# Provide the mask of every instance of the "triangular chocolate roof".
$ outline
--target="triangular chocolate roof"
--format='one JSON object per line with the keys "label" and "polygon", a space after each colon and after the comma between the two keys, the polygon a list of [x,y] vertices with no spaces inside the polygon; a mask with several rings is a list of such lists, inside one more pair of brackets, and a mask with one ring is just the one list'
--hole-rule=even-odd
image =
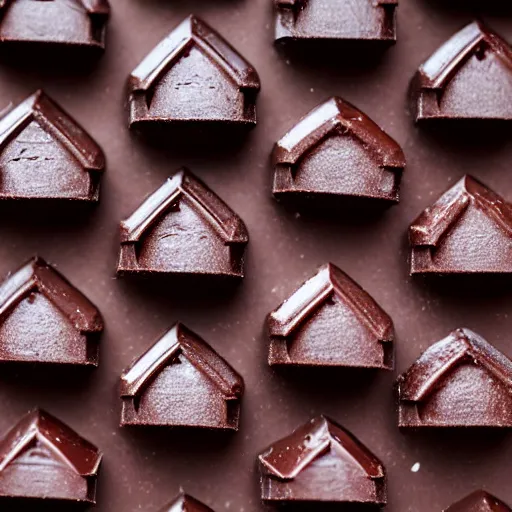
{"label": "triangular chocolate roof", "polygon": [[507,42],[481,22],[474,21],[458,32],[438,49],[425,63],[421,65],[417,73],[418,87],[425,89],[443,89],[467,60],[484,45],[498,57],[508,66],[512,75],[512,50]]}
{"label": "triangular chocolate roof", "polygon": [[411,367],[398,378],[398,393],[400,401],[421,402],[433,392],[441,380],[462,362],[468,359],[484,368],[507,387],[512,388],[512,361],[483,338],[467,328],[462,328],[454,331],[447,337],[429,347]]}
{"label": "triangular chocolate roof", "polygon": [[87,298],[56,270],[45,262],[42,258],[35,257],[4,281],[0,286],[0,322],[21,301],[36,290],[53,303],[78,331],[85,333],[101,332],[103,328],[103,322],[100,312]]}
{"label": "triangular chocolate roof", "polygon": [[132,73],[129,79],[129,91],[147,91],[162,74],[172,65],[193,45],[199,49],[221,69],[241,90],[250,89],[259,90],[260,84],[257,72],[231,45],[214,30],[196,16],[191,15],[187,18],[153,49]]}
{"label": "triangular chocolate roof", "polygon": [[444,234],[451,229],[470,205],[480,209],[500,227],[506,235],[512,237],[512,205],[473,177],[466,175],[444,194],[431,206],[426,209],[411,225],[409,229],[409,238],[412,246],[437,246]]}
{"label": "triangular chocolate roof", "polygon": [[36,439],[44,445],[72,470],[83,477],[96,476],[101,461],[102,455],[97,448],[55,417],[42,410],[35,410],[22,418],[6,435],[0,442],[0,473],[28,448],[32,442]]}
{"label": "triangular chocolate roof", "polygon": [[479,490],[472,493],[461,500],[453,504],[443,512],[512,512],[511,508],[499,499],[487,492],[482,490]]}
{"label": "triangular chocolate roof", "polygon": [[37,122],[42,128],[58,140],[76,159],[86,171],[103,171],[105,167],[105,157],[103,151],[84,129],[41,90],[39,90],[5,115],[0,121],[0,151],[33,121]]}
{"label": "triangular chocolate roof", "polygon": [[380,307],[371,296],[346,274],[332,263],[328,263],[320,268],[316,274],[306,282],[281,305],[269,315],[268,320],[269,332],[271,336],[287,337],[304,321],[319,308],[334,294],[338,297],[341,302],[350,308],[361,322],[367,326],[370,331],[374,333],[376,340],[385,342],[394,340],[394,330],[392,320]]}
{"label": "triangular chocolate roof", "polygon": [[167,180],[161,187],[146,199],[140,207],[126,220],[121,222],[121,243],[128,243],[138,242],[144,232],[176,203],[182,195],[187,197],[191,203],[213,226],[227,244],[246,244],[248,240],[247,230],[241,218],[232,210],[213,192],[187,169],[183,168]]}
{"label": "triangular chocolate roof", "polygon": [[332,420],[323,416],[320,416],[311,420],[306,424],[300,427],[290,435],[276,442],[263,453],[259,457],[260,466],[266,474],[282,480],[289,480],[293,479],[312,462],[330,449],[331,445],[335,444],[337,448],[336,453],[342,452],[341,456],[345,461],[350,460],[355,465],[361,468],[370,479],[379,479],[385,477],[385,471],[381,462],[358,440],[350,433]]}
{"label": "triangular chocolate roof", "polygon": [[298,162],[300,158],[336,130],[346,133],[360,140],[367,149],[374,154],[379,166],[386,168],[404,169],[405,165],[405,157],[400,146],[373,121],[354,106],[338,97],[333,97],[315,108],[302,119],[274,146],[274,163],[294,165]]}
{"label": "triangular chocolate roof", "polygon": [[185,493],[182,490],[179,495],[169,504],[163,508],[160,512],[214,512],[211,508],[205,505],[196,499]]}
{"label": "triangular chocolate roof", "polygon": [[122,376],[120,393],[122,397],[133,397],[138,396],[157,374],[177,357],[183,356],[201,372],[212,381],[225,396],[226,400],[241,398],[244,388],[244,382],[241,376],[217,353],[202,339],[182,324],[177,322],[171,329],[125,371]]}
{"label": "triangular chocolate roof", "polygon": [[[87,13],[94,15],[103,15],[108,16],[110,13],[110,6],[108,0],[71,0],[70,3],[76,3],[80,5],[84,8]],[[12,3],[17,0],[0,0],[0,11],[8,7]]]}

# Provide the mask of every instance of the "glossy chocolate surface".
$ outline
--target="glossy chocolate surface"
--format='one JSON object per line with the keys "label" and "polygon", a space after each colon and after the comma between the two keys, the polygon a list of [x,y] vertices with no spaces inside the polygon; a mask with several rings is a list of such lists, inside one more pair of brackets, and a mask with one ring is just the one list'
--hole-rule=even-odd
{"label": "glossy chocolate surface", "polygon": [[240,413],[240,403],[244,390],[243,378],[201,338],[178,322],[145,353],[124,372],[121,378],[120,394],[123,402],[121,425],[199,427],[203,428],[237,430]]}
{"label": "glossy chocolate surface", "polygon": [[510,274],[512,270],[512,254],[510,247],[512,240],[512,205],[496,193],[471,176],[466,175],[421,214],[412,224],[409,229],[409,239],[411,247],[411,274]]}
{"label": "glossy chocolate surface", "polygon": [[447,508],[444,512],[511,512],[512,510],[509,506],[494,496],[483,490],[479,490],[474,492]]}
{"label": "glossy chocolate surface", "polygon": [[162,508],[160,512],[215,512],[207,506],[196,499],[188,495],[183,492],[181,492],[172,502],[163,508]]}
{"label": "glossy chocolate surface", "polygon": [[284,302],[267,317],[267,324],[270,338],[269,357],[269,365],[328,366],[393,369],[393,350],[394,330],[392,320],[380,307],[369,294],[336,266],[330,263],[321,267],[315,275],[307,281]]}
{"label": "glossy chocolate surface", "polygon": [[468,329],[457,329],[447,337],[429,347],[411,367],[397,379],[397,390],[400,427],[512,427],[512,361],[477,334]]}
{"label": "glossy chocolate surface", "polygon": [[97,308],[61,274],[39,257],[35,257],[9,277],[0,285],[0,361],[7,362],[47,363],[97,366],[99,361],[99,351],[98,338],[103,329],[103,320]]}
{"label": "glossy chocolate surface", "polygon": [[[24,416],[5,436],[0,442],[0,507],[2,498],[33,499],[37,498],[52,501],[86,502],[92,504],[96,503],[96,481],[102,457],[101,451],[55,417],[41,410],[36,410]],[[38,505],[34,502],[31,510],[36,510]]]}
{"label": "glossy chocolate surface", "polygon": [[453,36],[430,57],[418,70],[411,82],[411,96],[413,113],[416,121],[443,119],[512,120],[512,49],[507,41],[482,23],[475,21],[462,29]]}

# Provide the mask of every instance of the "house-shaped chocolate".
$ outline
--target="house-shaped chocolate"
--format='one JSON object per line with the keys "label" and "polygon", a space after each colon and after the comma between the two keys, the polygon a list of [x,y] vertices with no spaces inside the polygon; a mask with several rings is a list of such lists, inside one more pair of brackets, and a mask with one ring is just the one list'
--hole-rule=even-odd
{"label": "house-shaped chocolate", "polygon": [[209,123],[235,125],[256,125],[256,97],[260,87],[258,74],[252,66],[225,40],[218,33],[197,17],[191,16],[186,19],[153,50],[132,73],[128,82],[130,113],[130,126],[145,124],[200,123]]}
{"label": "house-shaped chocolate", "polygon": [[411,274],[485,274],[496,273],[503,274],[512,272],[512,206],[500,196],[472,177],[466,175],[420,215],[409,228],[409,239],[411,247]]}
{"label": "house-shaped chocolate", "polygon": [[276,442],[258,457],[261,479],[261,498],[266,502],[277,504],[293,504],[322,502],[322,504],[354,504],[381,506],[386,504],[387,498],[385,469],[382,464],[362,443],[346,430],[328,418],[321,416],[310,421],[296,430],[290,435]]}
{"label": "house-shaped chocolate", "polygon": [[0,362],[29,362],[67,364],[93,366],[98,366],[98,339],[103,327],[103,322],[100,312],[88,299],[59,273],[40,258],[36,257],[6,279],[0,287]]}
{"label": "house-shaped chocolate", "polygon": [[494,496],[483,490],[479,490],[472,493],[444,510],[444,512],[512,512],[511,508],[503,502]]}
{"label": "house-shaped chocolate", "polygon": [[339,98],[333,97],[317,107],[307,115],[275,145],[273,157],[275,166],[273,193],[277,199],[292,201],[304,198],[318,198],[320,202],[328,201],[342,205],[349,198],[363,198],[379,200],[383,203],[393,204],[399,201],[399,188],[402,172],[405,166],[405,157],[399,145],[376,125],[370,118],[350,104]]}
{"label": "house-shaped chocolate", "polygon": [[380,307],[373,298],[346,274],[334,265],[330,263],[321,267],[315,275],[307,281],[289,298],[268,316],[267,322],[270,338],[269,365],[333,366],[393,369],[393,350],[394,330],[392,320]]}
{"label": "house-shaped chocolate", "polygon": [[275,42],[300,41],[304,40],[323,41],[361,41],[390,44],[396,42],[395,10],[398,4],[398,0],[274,0],[275,6]]}
{"label": "house-shaped chocolate", "polygon": [[412,366],[397,379],[397,389],[399,408],[399,427],[512,427],[512,361],[477,334],[468,329],[457,329],[447,337],[428,348]]}
{"label": "house-shaped chocolate", "polygon": [[463,119],[512,120],[512,50],[508,43],[498,35],[480,22],[473,22],[457,33],[434,53],[419,69],[412,80],[410,90],[413,114],[416,121],[439,119]]}
{"label": "house-shaped chocolate", "polygon": [[145,353],[124,372],[121,379],[121,390],[122,406],[121,425],[196,427],[229,430],[238,430],[241,398],[244,390],[244,383],[242,377],[200,337],[178,322]]}
{"label": "house-shaped chocolate", "polygon": [[[40,499],[46,502],[55,501],[78,502],[94,504],[96,500],[96,482],[102,455],[97,448],[55,417],[41,410],[36,410],[23,417],[6,435],[0,442],[0,498]],[[39,510],[35,502],[30,510]]]}
{"label": "house-shaped chocolate", "polygon": [[119,274],[133,273],[146,274],[158,273],[239,278],[243,277],[243,268],[245,247],[248,242],[248,233],[242,220],[212,191],[202,182],[185,168],[169,179],[155,192],[126,220],[121,223],[121,248],[118,269]]}
{"label": "house-shaped chocolate", "polygon": [[212,509],[194,498],[187,494],[182,491],[172,502],[163,508],[160,512],[214,512]]}
{"label": "house-shaped chocolate", "polygon": [[101,149],[83,128],[42,91],[38,91],[5,115],[0,121],[0,199],[58,199],[88,201],[99,201],[99,179],[105,167],[105,157]]}
{"label": "house-shaped chocolate", "polygon": [[105,35],[110,9],[108,0],[0,0],[0,44],[11,43],[23,44],[32,43],[71,47],[89,48],[96,50],[103,50],[105,46]]}

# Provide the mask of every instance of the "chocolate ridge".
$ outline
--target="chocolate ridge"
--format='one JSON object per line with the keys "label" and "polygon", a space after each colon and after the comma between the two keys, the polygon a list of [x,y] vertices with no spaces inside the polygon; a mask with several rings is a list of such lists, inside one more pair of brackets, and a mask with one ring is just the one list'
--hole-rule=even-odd
{"label": "chocolate ridge", "polygon": [[[93,15],[100,15],[109,16],[110,12],[110,6],[108,0],[73,0],[83,6],[87,13]],[[14,0],[0,0],[0,15],[2,10],[7,8]]]}
{"label": "chocolate ridge", "polygon": [[399,401],[422,402],[435,389],[440,380],[460,363],[468,358],[483,367],[506,386],[512,389],[512,361],[483,338],[474,332],[466,328],[462,328],[454,331],[447,337],[429,347],[411,367],[397,379]]}
{"label": "chocolate ridge", "polygon": [[42,259],[36,256],[3,282],[0,286],[0,320],[22,300],[35,290],[41,293],[59,309],[81,333],[97,333],[103,330],[103,320],[100,312],[90,301],[61,274]]}
{"label": "chocolate ridge", "polygon": [[182,167],[174,176],[167,179],[165,183],[145,200],[139,208],[127,219],[121,222],[121,243],[137,243],[146,230],[179,199],[182,194],[186,196],[221,235],[227,245],[248,243],[248,234],[244,222],[237,214],[200,180],[187,169]]}
{"label": "chocolate ridge", "polygon": [[178,322],[124,372],[121,378],[120,397],[137,397],[142,391],[159,372],[181,353],[192,364],[209,378],[225,396],[227,400],[241,399],[244,389],[244,382],[242,377],[209,345],[201,338],[182,324]]}
{"label": "chocolate ridge", "polygon": [[0,473],[11,463],[36,439],[45,445],[74,471],[82,477],[91,477],[97,474],[102,457],[102,453],[96,447],[58,419],[43,410],[37,409],[24,416],[5,436],[0,442]]}
{"label": "chocolate ridge", "polygon": [[[309,0],[274,0],[275,5],[279,7],[303,8]],[[377,7],[382,6],[394,5],[393,6],[398,5],[398,0],[373,0],[371,4]]]}
{"label": "chocolate ridge", "polygon": [[207,506],[198,500],[187,494],[182,490],[179,495],[170,503],[160,510],[160,512],[215,512],[211,508]]}
{"label": "chocolate ridge", "polygon": [[512,509],[502,501],[491,494],[483,490],[477,490],[472,493],[461,500],[453,504],[443,511],[445,512],[512,512]]}

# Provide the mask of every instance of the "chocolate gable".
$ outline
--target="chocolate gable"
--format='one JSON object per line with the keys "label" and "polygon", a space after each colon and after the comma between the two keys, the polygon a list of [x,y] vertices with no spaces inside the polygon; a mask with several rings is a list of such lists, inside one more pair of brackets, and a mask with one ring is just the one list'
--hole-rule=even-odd
{"label": "chocolate gable", "polygon": [[223,122],[252,125],[256,123],[255,100],[260,87],[259,78],[254,68],[226,41],[215,31],[196,16],[191,16],[186,19],[150,53],[132,73],[128,82],[130,109],[130,125],[145,123],[168,123],[184,121],[203,122]]}
{"label": "chocolate gable", "polygon": [[212,509],[197,500],[189,495],[186,494],[182,491],[171,503],[163,508],[160,512],[214,512]]}
{"label": "chocolate gable", "polygon": [[[512,273],[512,258],[510,254],[510,245],[512,234],[512,207],[507,201],[478,181],[470,176],[465,176],[419,216],[409,227],[409,237],[411,248],[411,274],[434,273],[440,274],[461,273]],[[469,242],[472,251],[467,251]]]}
{"label": "chocolate gable", "polygon": [[143,203],[131,217],[121,223],[121,250],[118,268],[119,273],[163,273],[206,275],[214,275],[239,278],[243,277],[243,255],[248,239],[247,230],[242,220],[215,194],[202,182],[186,169],[182,169],[166,182]]}
{"label": "chocolate gable", "polygon": [[99,200],[99,177],[105,167],[105,157],[101,149],[83,128],[42,91],[38,91],[0,119],[0,199],[32,199],[36,198],[93,201]]}
{"label": "chocolate gable", "polygon": [[300,427],[290,435],[276,442],[258,457],[261,477],[261,496],[264,501],[273,502],[342,502],[382,505],[386,504],[386,478],[384,466],[365,446],[346,430],[328,418],[320,416]]}
{"label": "chocolate gable", "polygon": [[411,94],[414,116],[417,121],[432,119],[489,119],[512,120],[512,112],[512,50],[507,42],[494,32],[480,22],[473,22],[457,33],[434,53],[418,70],[411,83]]}
{"label": "chocolate gable", "polygon": [[244,389],[243,378],[202,339],[183,325],[178,322],[127,370],[122,374],[120,394],[123,401],[121,425],[141,425],[186,426],[238,430],[240,402]]}
{"label": "chocolate gable", "polygon": [[405,162],[405,157],[399,145],[376,125],[370,118],[350,104],[339,98],[333,97],[311,111],[275,145],[273,156],[275,164],[273,192],[277,199],[283,199],[297,195],[346,196],[371,198],[393,203],[398,202],[400,181]]}
{"label": "chocolate gable", "polygon": [[95,503],[96,480],[102,455],[97,448],[56,418],[41,410],[36,410],[23,417],[6,435],[0,442],[0,497],[41,498],[52,500],[65,500]]}
{"label": "chocolate gable", "polygon": [[288,299],[268,316],[267,322],[270,338],[269,365],[342,366],[393,369],[393,348],[394,332],[392,320],[380,307],[368,293],[338,268],[332,264],[325,264],[312,278],[307,281]]}
{"label": "chocolate gable", "polygon": [[367,41],[393,43],[396,39],[395,12],[399,0],[274,0],[276,16],[275,27],[275,42],[286,42],[290,40],[313,40]]}
{"label": "chocolate gable", "polygon": [[100,313],[94,305],[59,273],[40,258],[36,257],[4,281],[0,288],[0,361],[38,362],[98,366],[98,350],[97,337],[103,329],[103,321]]}
{"label": "chocolate gable", "polygon": [[512,361],[477,334],[468,329],[458,329],[426,350],[416,362],[396,380],[399,405],[399,427],[512,427]]}
{"label": "chocolate gable", "polygon": [[479,490],[472,493],[444,510],[444,512],[512,512],[511,508],[503,502],[494,496],[483,490]]}

